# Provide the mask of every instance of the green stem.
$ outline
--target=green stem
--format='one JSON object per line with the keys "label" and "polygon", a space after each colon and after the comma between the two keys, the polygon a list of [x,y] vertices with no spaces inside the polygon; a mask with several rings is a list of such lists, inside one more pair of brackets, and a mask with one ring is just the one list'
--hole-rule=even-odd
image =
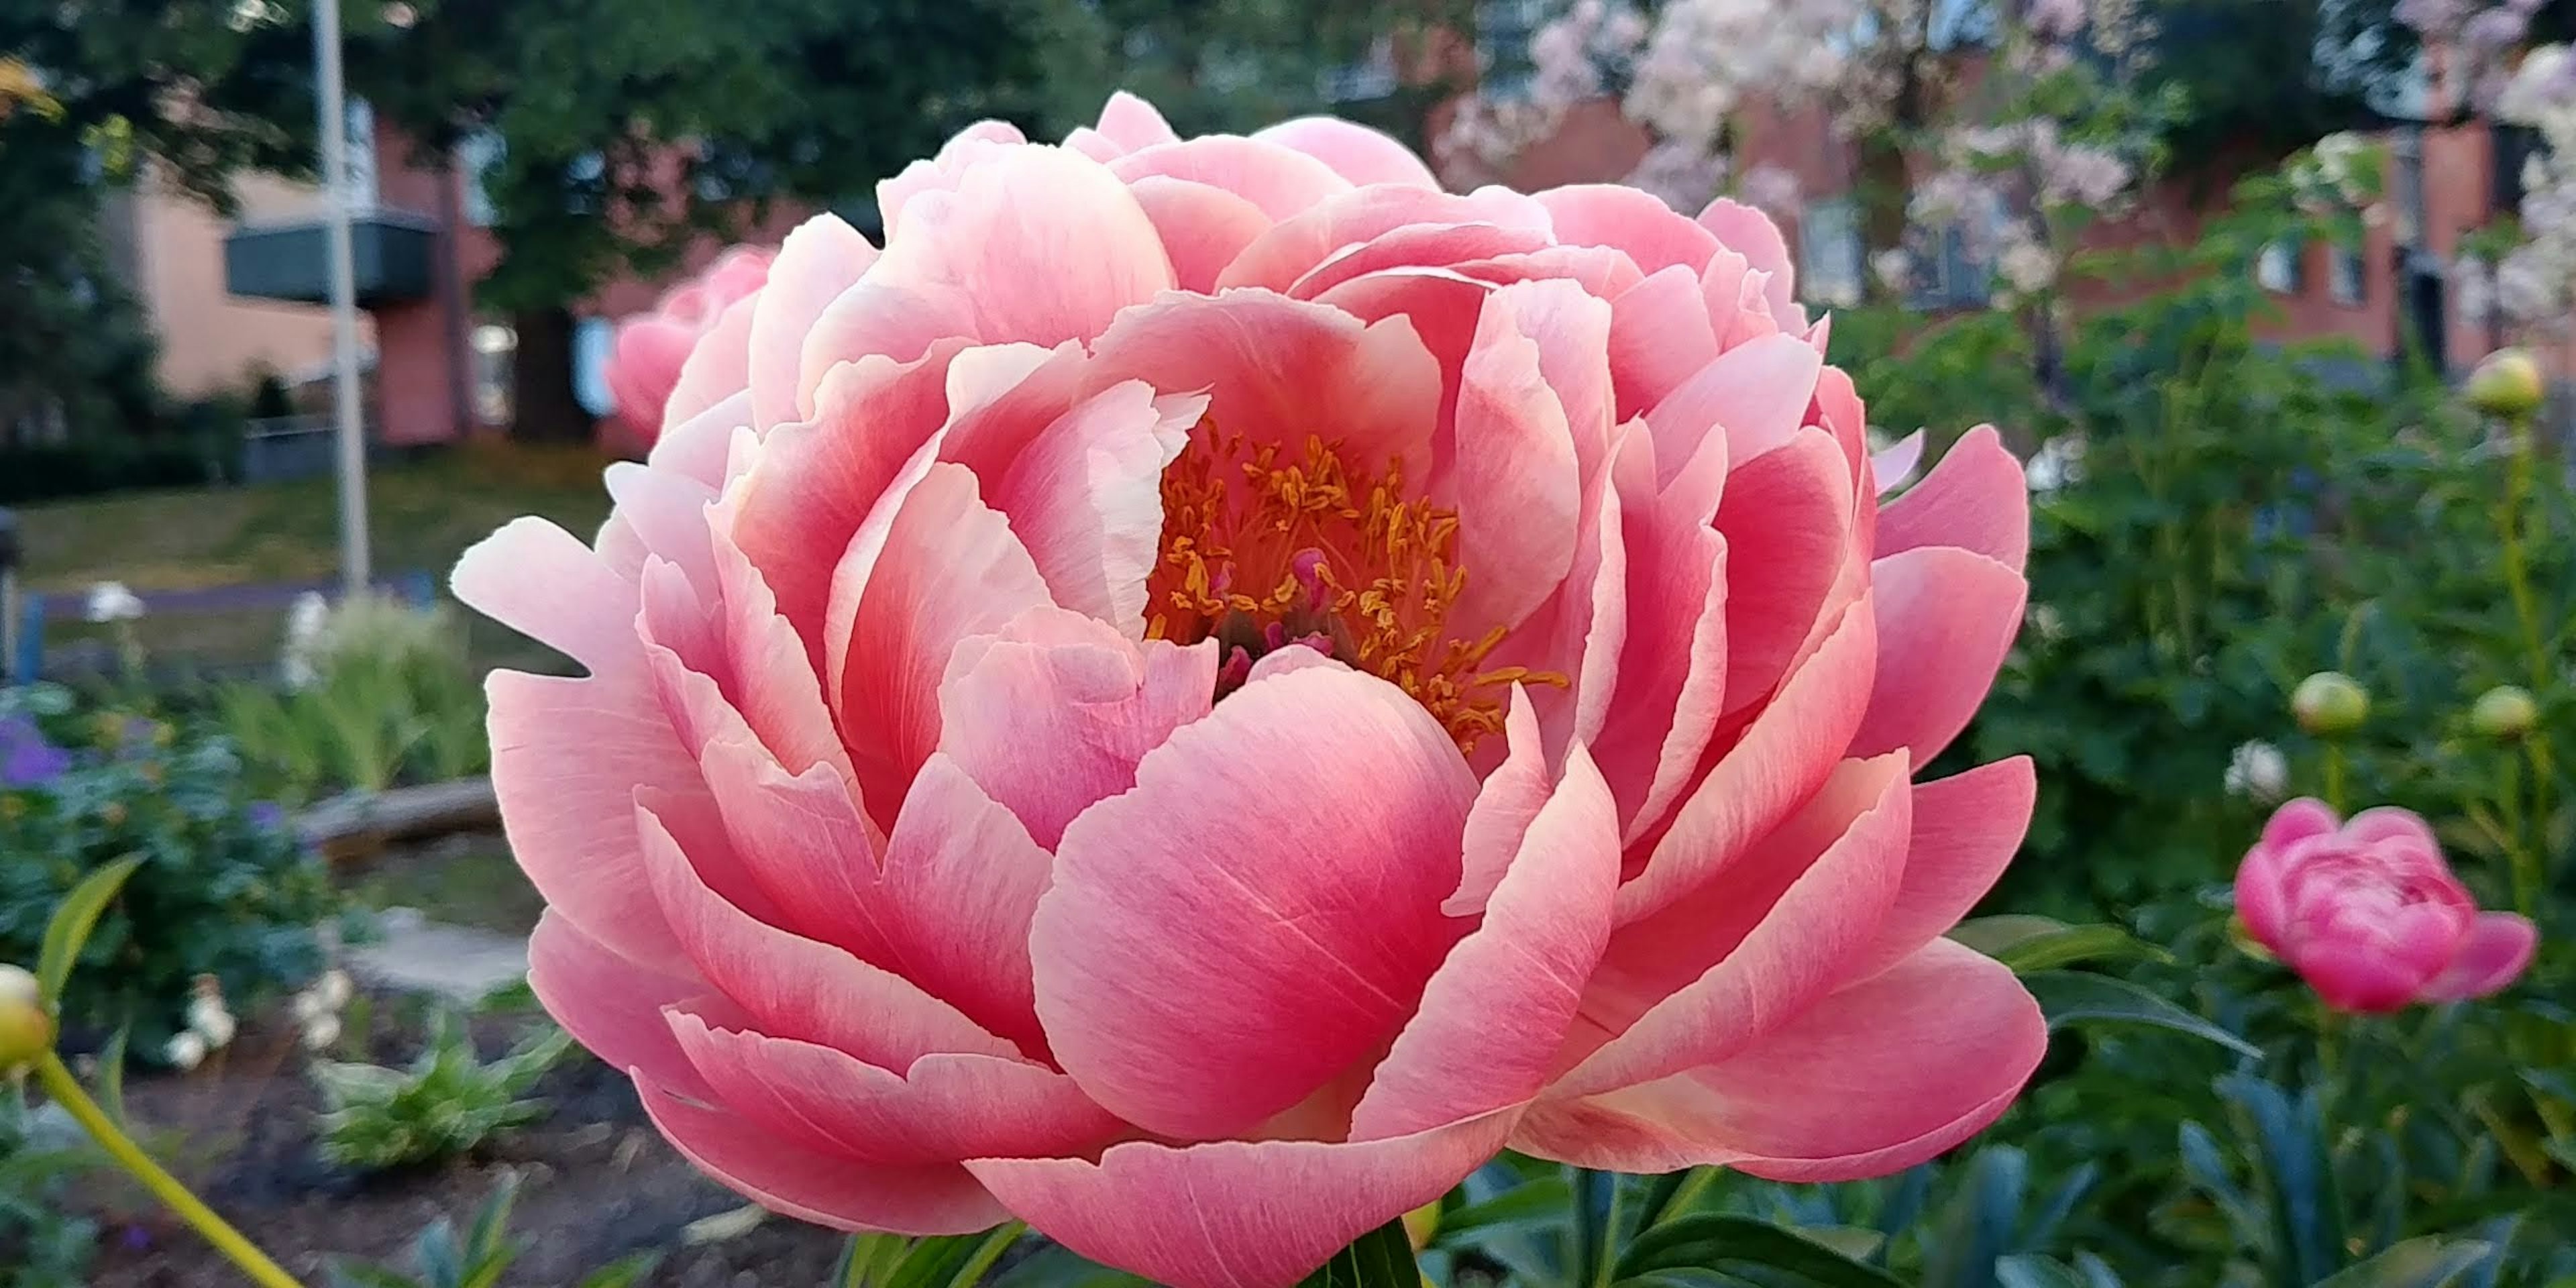
{"label": "green stem", "polygon": [[2339,1093],[2342,1060],[2338,1048],[2340,1016],[2320,1001],[2317,1020],[2318,1061],[2321,1108],[2329,1122],[2333,1121]]}
{"label": "green stem", "polygon": [[[2532,490],[2535,447],[2532,416],[2526,414],[2509,420],[2513,440],[2505,501],[2498,518],[2505,578],[2520,636],[2534,696],[2546,694],[2553,678],[2528,568],[2525,510]],[[2551,756],[2546,739],[2536,736],[2526,739],[2523,750],[2532,770],[2528,840],[2518,835],[2513,866],[2516,911],[2527,917],[2536,915],[2540,882],[2537,870],[2540,852],[2546,849],[2550,814]]]}
{"label": "green stem", "polygon": [[[2504,780],[2503,796],[2510,841],[2507,854],[2514,906],[2527,917],[2538,902],[2541,886],[2540,857],[2532,839],[2525,837],[2523,785],[2520,780],[2521,760],[2510,751],[2503,760]],[[2545,828],[2536,830],[2545,835]]]}
{"label": "green stem", "polygon": [[144,1187],[197,1230],[216,1249],[262,1288],[302,1288],[298,1282],[155,1162],[89,1097],[56,1053],[46,1051],[35,1065],[39,1081],[49,1096],[79,1123],[119,1165],[132,1174]]}
{"label": "green stem", "polygon": [[2326,748],[2325,773],[2325,793],[2327,806],[2339,816],[2346,811],[2345,776],[2345,754],[2339,741],[2328,741]]}

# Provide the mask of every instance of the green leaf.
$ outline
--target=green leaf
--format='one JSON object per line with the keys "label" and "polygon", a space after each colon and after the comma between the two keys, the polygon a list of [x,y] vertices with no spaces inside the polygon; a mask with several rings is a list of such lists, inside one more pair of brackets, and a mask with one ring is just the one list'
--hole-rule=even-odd
{"label": "green leaf", "polygon": [[2039,1002],[2052,1030],[2076,1023],[2102,1021],[2147,1024],[2203,1038],[2249,1058],[2260,1059],[2261,1050],[2226,1030],[2134,984],[2100,975],[2065,971],[2042,971],[2022,976],[2021,982]]}
{"label": "green leaf", "polygon": [[1553,1176],[1533,1180],[1481,1202],[1470,1203],[1441,1214],[1435,1243],[1443,1247],[1474,1240],[1470,1236],[1565,1222],[1573,1194],[1563,1177]]}
{"label": "green leaf", "polygon": [[2096,960],[2129,958],[2169,961],[2171,956],[2159,947],[2140,940],[2116,925],[2097,924],[2059,928],[2023,937],[1989,955],[2018,973],[2027,973]]}
{"label": "green leaf", "polygon": [[128,1027],[120,1026],[102,1047],[97,1056],[97,1100],[110,1121],[122,1129],[127,1126],[123,1095],[123,1080],[129,1035]]}
{"label": "green leaf", "polygon": [[1997,1288],[1998,1261],[2013,1244],[2028,1183],[2028,1160],[2022,1152],[2007,1146],[1991,1146],[1979,1151],[1971,1162],[1967,1179],[1950,1203],[1935,1242],[1927,1246],[1922,1288]]}
{"label": "green leaf", "polygon": [[2002,1258],[1994,1265],[1994,1279],[2001,1288],[2088,1288],[2084,1280],[2073,1269],[2052,1259],[2032,1254],[2017,1254]]}
{"label": "green leaf", "polygon": [[1025,1226],[1013,1221],[983,1234],[918,1239],[877,1282],[884,1288],[971,1288],[1025,1231]]}
{"label": "green leaf", "polygon": [[2490,1253],[2490,1245],[2476,1241],[2423,1237],[2401,1242],[2366,1260],[2316,1283],[2314,1288],[2446,1288]]}
{"label": "green leaf", "polygon": [[1722,1272],[1740,1277],[1746,1272],[1768,1272],[1761,1282],[1781,1288],[1902,1288],[1901,1282],[1885,1271],[1854,1260],[1779,1226],[1742,1217],[1702,1214],[1665,1222],[1638,1235],[1618,1261],[1617,1284],[1644,1287],[1680,1284],[1679,1275],[1694,1271]]}
{"label": "green leaf", "polygon": [[517,1172],[503,1171],[492,1192],[478,1212],[466,1240],[464,1255],[479,1262],[500,1250],[507,1228],[519,1183]]}
{"label": "green leaf", "polygon": [[44,934],[37,971],[41,1001],[48,1009],[56,1006],[76,960],[103,911],[143,860],[134,854],[94,870],[67,895],[48,924]]}
{"label": "green leaf", "polygon": [[1422,1279],[1405,1226],[1400,1217],[1359,1238],[1301,1281],[1301,1288],[1421,1288]]}
{"label": "green leaf", "polygon": [[416,1243],[416,1256],[423,1278],[430,1288],[458,1288],[464,1274],[454,1229],[450,1222],[442,1217],[423,1230]]}
{"label": "green leaf", "polygon": [[659,1265],[660,1253],[648,1251],[631,1255],[593,1272],[581,1280],[576,1288],[629,1288]]}
{"label": "green leaf", "polygon": [[419,1282],[383,1267],[342,1263],[331,1268],[333,1288],[425,1288]]}
{"label": "green leaf", "polygon": [[2250,1120],[2251,1137],[2262,1159],[2273,1219],[2274,1247],[2292,1284],[2316,1284],[2342,1258],[2343,1213],[2325,1143],[2321,1110],[2314,1090],[2293,1100],[2284,1090],[2262,1079],[2239,1075],[2220,1080],[2219,1091]]}
{"label": "green leaf", "polygon": [[1048,1243],[1016,1262],[994,1281],[993,1288],[1153,1288],[1146,1280],[1128,1273],[1092,1263],[1060,1245]]}
{"label": "green leaf", "polygon": [[1969,919],[1961,922],[1950,930],[1946,937],[1990,957],[2000,958],[2002,953],[2022,942],[2072,929],[2066,923],[2049,917],[2019,914],[2006,914]]}

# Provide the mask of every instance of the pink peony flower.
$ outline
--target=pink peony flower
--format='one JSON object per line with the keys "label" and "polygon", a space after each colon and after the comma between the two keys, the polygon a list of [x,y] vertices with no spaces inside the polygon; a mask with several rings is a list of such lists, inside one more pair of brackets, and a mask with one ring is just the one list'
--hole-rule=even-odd
{"label": "pink peony flower", "polygon": [[687,361],[701,338],[718,325],[726,311],[763,289],[775,252],[753,247],[737,247],[727,251],[697,277],[665,293],[652,312],[629,317],[619,325],[604,376],[616,404],[616,415],[631,443],[648,450],[664,430],[666,405]]}
{"label": "pink peony flower", "polygon": [[2342,823],[2328,807],[2310,798],[2283,804],[2242,862],[2235,881],[2237,909],[2251,936],[2298,973],[2333,1008],[2354,1012],[2390,1012],[2410,1005],[2487,996],[2508,987],[2528,967],[2537,945],[2534,925],[2516,914],[2480,911],[2445,861],[2424,819],[2405,809],[2375,808]]}
{"label": "pink peony flower", "polygon": [[1789,252],[1766,217],[1724,201],[1692,219],[1625,187],[1445,194],[1405,148],[1355,124],[1306,118],[1247,137],[1177,138],[1150,106],[1124,94],[1059,148],[986,123],[880,186],[886,247],[825,216],[789,237],[762,292],[727,311],[685,364],[652,458],[608,472],[616,512],[593,544],[523,519],[469,553],[454,576],[464,600],[576,658],[584,677],[493,676],[495,780],[514,851],[551,906],[531,948],[536,992],[583,1044],[632,1075],[663,1133],[709,1173],[776,1210],[843,1228],[961,1233],[1017,1216],[1086,1255],[1178,1286],[1286,1283],[1510,1146],[1592,1167],[1651,1172],[1708,1163],[1799,1181],[1886,1174],[1952,1148],[2003,1112],[2043,1053],[2043,1017],[2008,969],[1940,937],[1992,883],[2024,835],[2035,785],[2026,760],[1913,783],[1980,703],[2022,617],[2027,520],[2020,468],[1985,429],[1882,509],[1853,388],[1793,299]]}

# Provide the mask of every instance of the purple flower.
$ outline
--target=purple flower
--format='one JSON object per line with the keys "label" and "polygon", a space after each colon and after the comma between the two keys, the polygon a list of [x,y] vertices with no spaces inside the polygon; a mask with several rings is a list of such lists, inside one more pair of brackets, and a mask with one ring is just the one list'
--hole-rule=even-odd
{"label": "purple flower", "polygon": [[246,812],[248,820],[255,829],[262,831],[273,831],[282,829],[285,823],[285,812],[279,804],[269,801],[259,801],[250,804]]}
{"label": "purple flower", "polygon": [[69,752],[50,743],[30,718],[21,715],[0,718],[0,786],[24,788],[44,785],[70,768],[72,758]]}

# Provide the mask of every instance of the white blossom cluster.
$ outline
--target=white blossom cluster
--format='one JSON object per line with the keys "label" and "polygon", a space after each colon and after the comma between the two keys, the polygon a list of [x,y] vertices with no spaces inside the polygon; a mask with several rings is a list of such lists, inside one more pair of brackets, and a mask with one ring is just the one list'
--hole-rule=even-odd
{"label": "white blossom cluster", "polygon": [[2527,325],[2564,329],[2576,312],[2576,58],[2565,45],[2548,45],[2530,51],[2496,99],[2496,113],[2505,121],[2533,129],[2541,144],[2527,160],[2522,175],[2523,194],[2519,212],[2521,241],[2494,265],[2492,305],[2509,319]]}
{"label": "white blossom cluster", "polygon": [[2493,108],[2510,81],[2510,54],[2527,37],[2531,20],[2546,0],[2400,0],[2392,12],[2398,21],[2415,30],[2425,44],[2451,54],[2450,74],[2466,92],[2470,101],[2482,108]]}

